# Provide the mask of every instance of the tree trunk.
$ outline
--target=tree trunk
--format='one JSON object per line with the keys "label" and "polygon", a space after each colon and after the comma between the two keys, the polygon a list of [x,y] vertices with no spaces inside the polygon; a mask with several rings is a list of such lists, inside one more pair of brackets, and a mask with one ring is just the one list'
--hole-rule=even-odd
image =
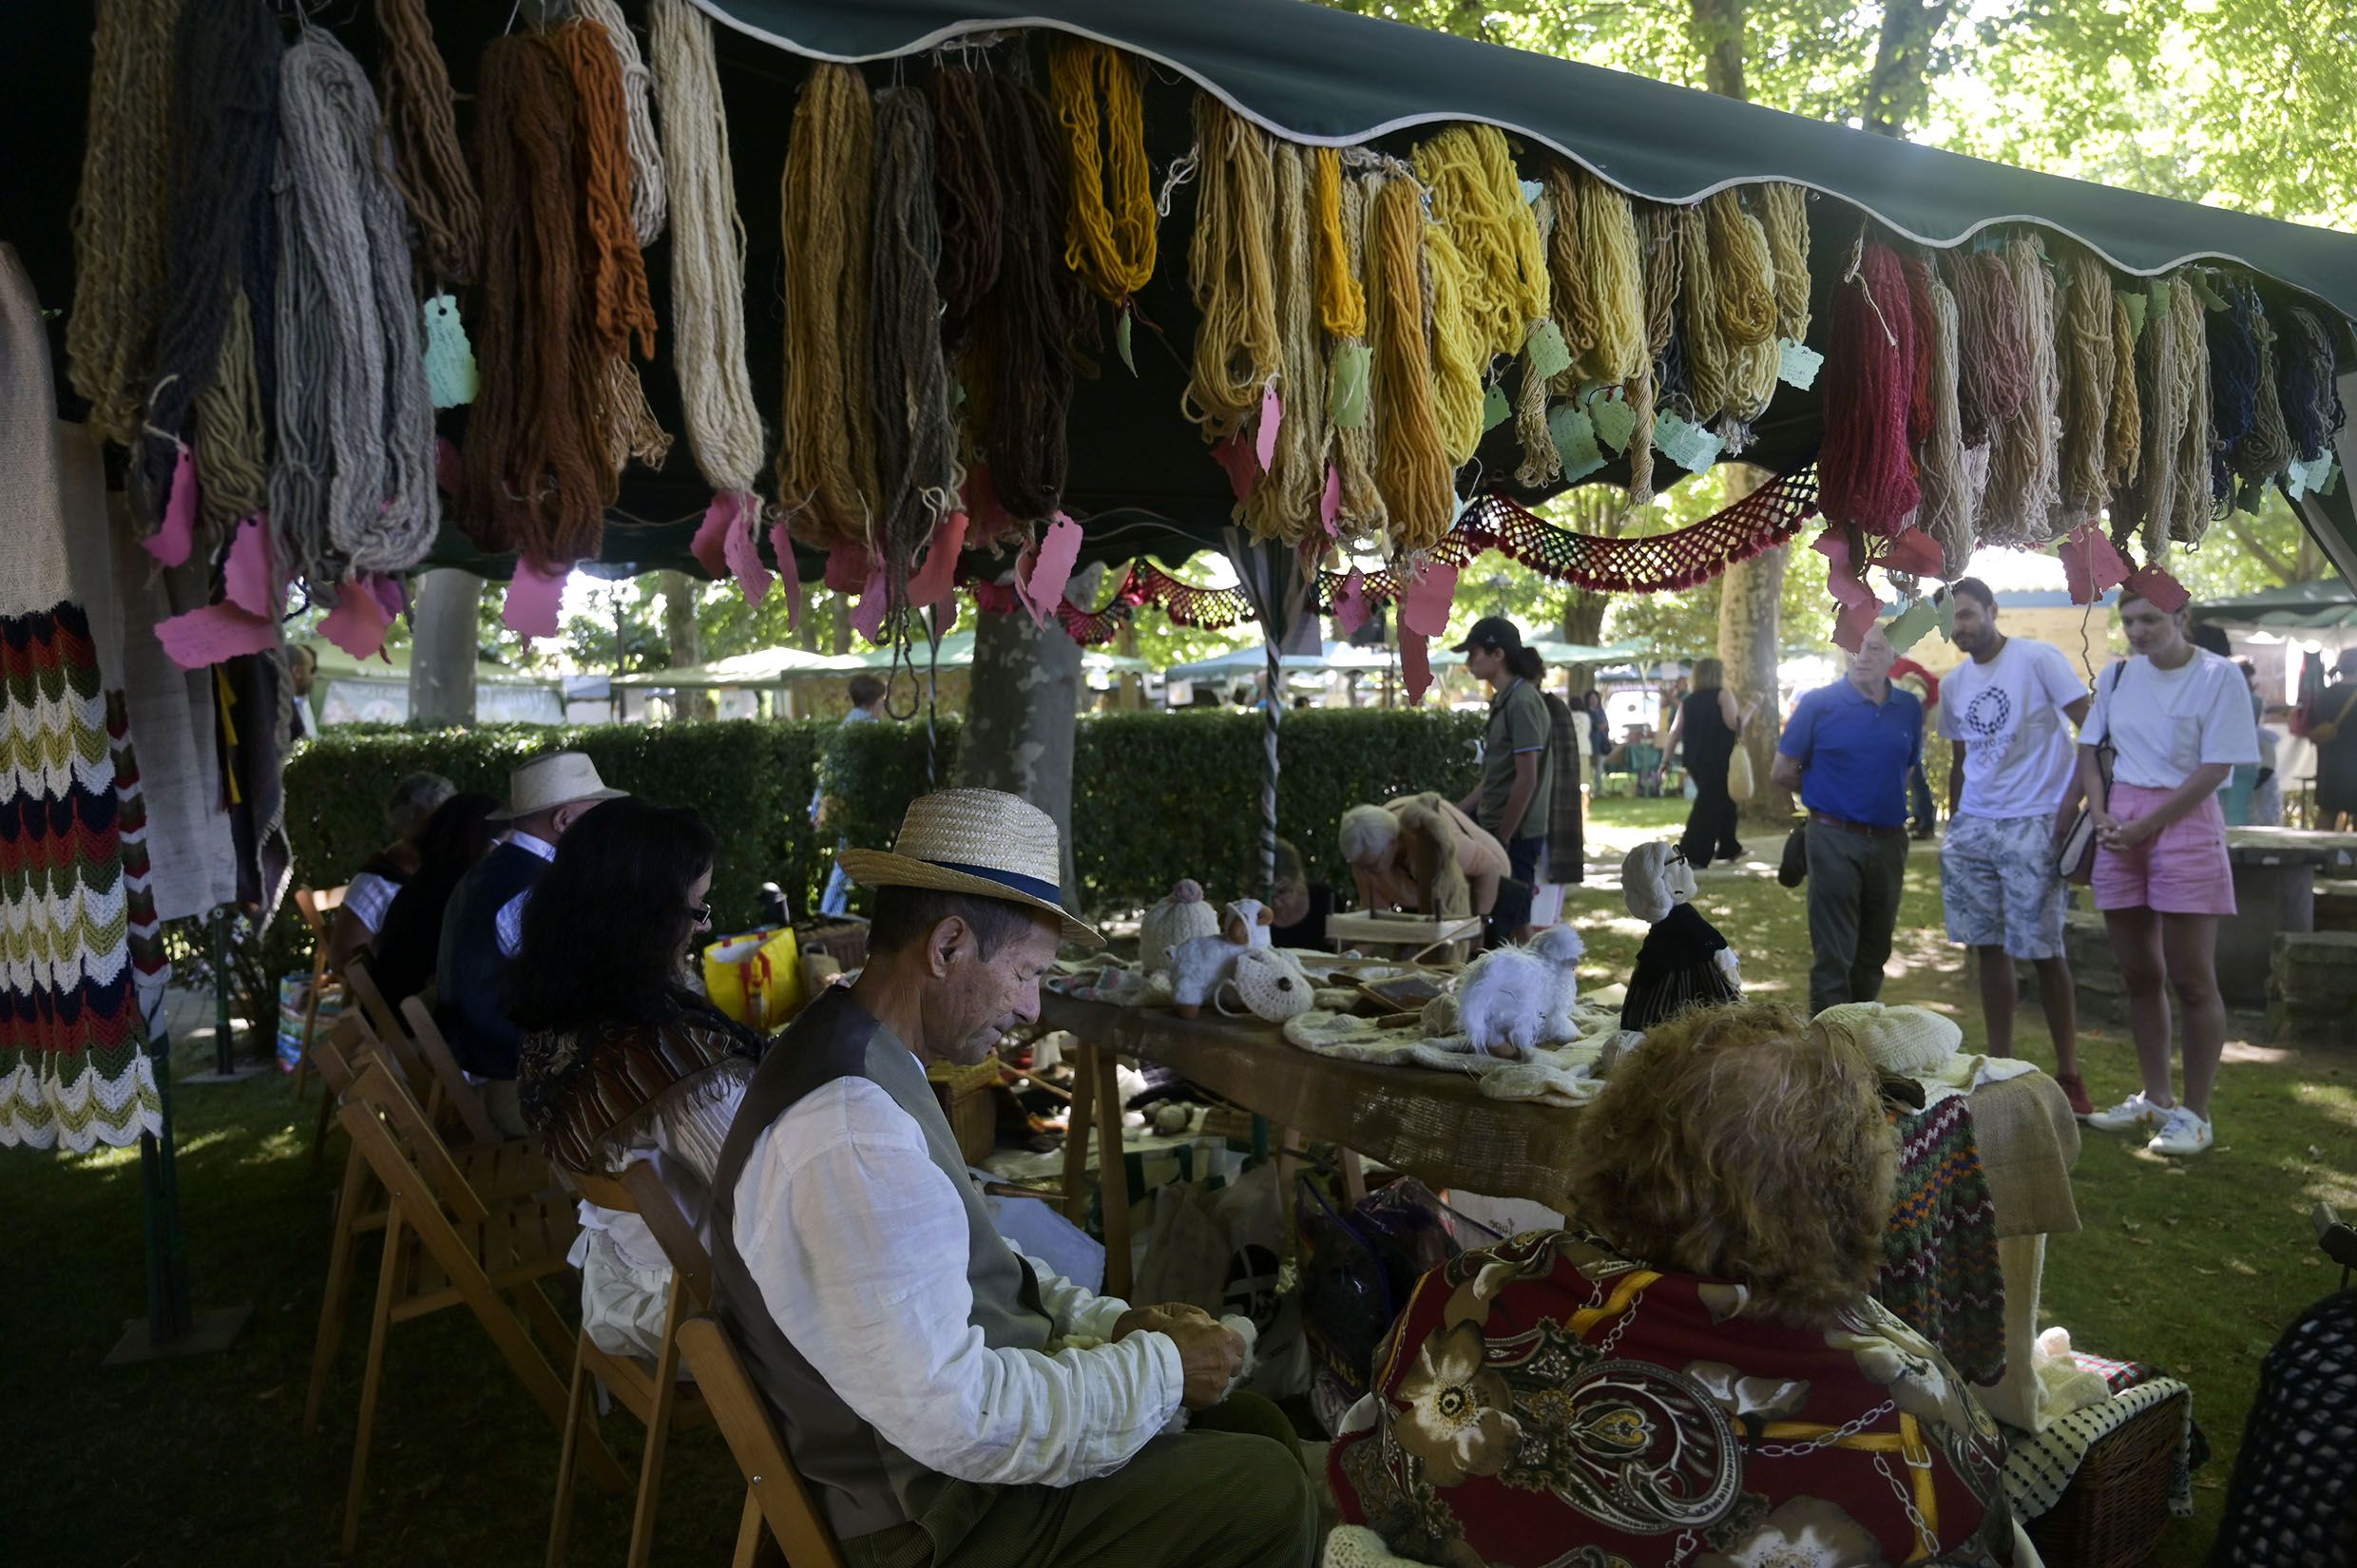
{"label": "tree trunk", "polygon": [[[1604,619],[1612,598],[1611,594],[1575,588],[1566,597],[1561,620],[1562,636],[1566,642],[1591,646],[1600,644]],[[1595,666],[1581,663],[1567,669],[1567,694],[1576,697],[1583,697],[1595,688]]]}
{"label": "tree trunk", "polygon": [[484,580],[465,570],[447,568],[422,573],[416,581],[410,678],[411,716],[412,722],[439,726],[466,725],[474,721],[476,702],[477,631]]}
{"label": "tree trunk", "polygon": [[[1067,905],[1078,908],[1079,892],[1071,828],[1071,803],[1077,713],[1083,686],[1080,647],[1053,618],[1037,625],[1026,612],[978,613],[967,714],[956,782],[968,787],[994,789],[1021,796],[1047,813],[1058,825],[1063,848],[1063,882]],[[1071,596],[1086,599],[1102,567],[1074,576]]]}
{"label": "tree trunk", "polygon": [[[1722,580],[1718,653],[1724,666],[1726,682],[1740,710],[1752,710],[1741,741],[1750,757],[1755,785],[1753,799],[1740,809],[1743,819],[1775,827],[1789,823],[1793,807],[1791,794],[1768,782],[1778,737],[1780,713],[1776,675],[1780,653],[1780,599],[1790,548],[1787,544],[1729,569]],[[1735,470],[1744,494],[1768,478],[1763,471],[1744,466]]]}
{"label": "tree trunk", "polygon": [[[674,570],[660,573],[660,584],[664,602],[664,616],[670,668],[678,669],[700,664],[703,659],[700,630],[697,618],[697,583],[685,572]],[[716,717],[717,704],[710,690],[680,691],[675,695],[675,712],[680,719],[694,721],[708,720]]]}
{"label": "tree trunk", "polygon": [[1930,50],[1950,8],[1950,0],[1886,0],[1875,63],[1868,81],[1862,116],[1863,127],[1877,134],[1902,138],[1927,107]]}
{"label": "tree trunk", "polygon": [[801,650],[808,653],[817,653],[819,629],[816,598],[807,584],[795,588],[798,608],[794,618],[797,625],[796,641]]}
{"label": "tree trunk", "polygon": [[1692,0],[1691,31],[1696,47],[1702,56],[1706,85],[1712,92],[1742,100],[1748,97],[1745,82],[1745,0]]}
{"label": "tree trunk", "polygon": [[[1144,674],[1140,673],[1125,673],[1120,677],[1120,696],[1119,707],[1126,711],[1143,711],[1146,705]],[[1116,646],[1122,656],[1134,658],[1139,656],[1139,641],[1134,621],[1124,621],[1120,627]]]}
{"label": "tree trunk", "polygon": [[833,653],[837,656],[848,654],[852,648],[851,604],[847,596],[836,592],[831,599],[832,613]]}

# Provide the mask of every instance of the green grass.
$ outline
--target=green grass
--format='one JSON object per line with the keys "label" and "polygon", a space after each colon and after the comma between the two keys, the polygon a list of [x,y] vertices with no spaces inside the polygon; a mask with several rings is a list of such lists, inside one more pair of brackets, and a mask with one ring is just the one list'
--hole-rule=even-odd
{"label": "green grass", "polygon": [[[312,1102],[297,1106],[283,1079],[178,1093],[182,1195],[199,1305],[251,1302],[255,1317],[227,1353],[183,1362],[101,1368],[125,1320],[144,1310],[141,1184],[135,1150],[74,1157],[0,1153],[0,1407],[11,1412],[19,1450],[0,1484],[0,1561],[38,1568],[334,1563],[374,1264],[363,1263],[319,1435],[303,1437],[300,1420],[341,1138],[316,1173],[307,1157]],[[2146,1157],[2121,1140],[2090,1134],[2074,1180],[2085,1230],[2051,1245],[2044,1307],[2085,1348],[2152,1361],[2187,1379],[2218,1457],[2197,1480],[2198,1518],[2170,1529],[2159,1563],[2191,1568],[2212,1533],[2261,1355],[2290,1317],[2336,1283],[2309,1243],[2305,1212],[2320,1196],[2357,1210],[2357,1057],[2235,1043],[2217,1093],[2218,1149],[2184,1167]],[[463,1310],[394,1328],[357,1563],[431,1568],[538,1563],[547,1529],[555,1437]],[[1808,947],[1803,906],[1762,868],[1707,874],[1700,903],[1740,950],[1753,992],[1802,998]],[[742,1489],[726,1449],[708,1429],[674,1443],[656,1548],[659,1563],[725,1561]],[[1934,855],[1915,853],[1888,996],[1950,1011],[1977,1042],[1982,1027],[1961,963],[1942,936]],[[1592,983],[1623,978],[1641,934],[1609,883],[1573,897],[1589,937]],[[1682,802],[1614,801],[1591,827],[1591,859],[1609,859],[1682,820]],[[584,1488],[573,1558],[584,1564],[620,1560],[628,1503]],[[2085,1039],[2091,1093],[2116,1099],[2135,1086],[2132,1050],[2117,1031]],[[636,1469],[635,1424],[618,1412],[603,1428],[628,1468]],[[2036,1058],[2046,1044],[2034,1010],[2022,1019],[2022,1049]],[[1753,857],[1772,863],[1781,835],[1753,829]]]}

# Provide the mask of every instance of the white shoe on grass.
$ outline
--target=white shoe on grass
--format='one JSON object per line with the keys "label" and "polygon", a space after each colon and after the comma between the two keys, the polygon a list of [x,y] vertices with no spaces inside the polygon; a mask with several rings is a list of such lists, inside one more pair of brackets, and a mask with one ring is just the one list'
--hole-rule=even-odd
{"label": "white shoe on grass", "polygon": [[2104,1132],[2126,1132],[2158,1128],[2168,1119],[2175,1107],[2162,1107],[2152,1102],[2140,1090],[2115,1106],[2097,1112],[2083,1119],[2086,1125]]}
{"label": "white shoe on grass", "polygon": [[2170,1109],[2158,1131],[2146,1145],[2148,1152],[2167,1156],[2191,1156],[2206,1152],[2213,1145],[2214,1138],[2212,1122],[2180,1104]]}

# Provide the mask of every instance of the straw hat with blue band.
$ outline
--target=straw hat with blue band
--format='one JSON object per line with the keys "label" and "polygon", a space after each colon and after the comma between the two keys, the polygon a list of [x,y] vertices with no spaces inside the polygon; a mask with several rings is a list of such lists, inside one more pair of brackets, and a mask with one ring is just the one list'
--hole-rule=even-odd
{"label": "straw hat with blue band", "polygon": [[1102,947],[1103,937],[1063,908],[1061,837],[1051,817],[1016,795],[989,790],[954,789],[923,795],[910,805],[892,851],[845,850],[837,861],[848,878],[867,888],[898,886],[949,891],[1024,904],[1059,917],[1064,939]]}

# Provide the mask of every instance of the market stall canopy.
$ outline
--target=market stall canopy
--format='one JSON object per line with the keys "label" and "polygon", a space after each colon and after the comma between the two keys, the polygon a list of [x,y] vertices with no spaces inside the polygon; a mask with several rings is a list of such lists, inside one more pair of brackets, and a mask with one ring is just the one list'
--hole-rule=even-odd
{"label": "market stall canopy", "polygon": [[2194,605],[2193,613],[2195,620],[2208,624],[2282,629],[2330,629],[2357,625],[2357,591],[2345,582],[2319,582],[2288,585]]}
{"label": "market stall canopy", "polygon": [[[838,655],[821,655],[792,648],[758,650],[699,665],[631,673],[612,679],[613,686],[634,689],[762,689],[798,679],[863,673],[886,674],[893,667],[894,652],[890,646]],[[1085,648],[1082,656],[1083,670],[1095,675],[1143,674],[1155,668],[1149,660]],[[970,668],[974,660],[974,633],[955,630],[942,638],[936,667],[945,671]],[[936,664],[921,638],[906,656],[919,672]]]}

